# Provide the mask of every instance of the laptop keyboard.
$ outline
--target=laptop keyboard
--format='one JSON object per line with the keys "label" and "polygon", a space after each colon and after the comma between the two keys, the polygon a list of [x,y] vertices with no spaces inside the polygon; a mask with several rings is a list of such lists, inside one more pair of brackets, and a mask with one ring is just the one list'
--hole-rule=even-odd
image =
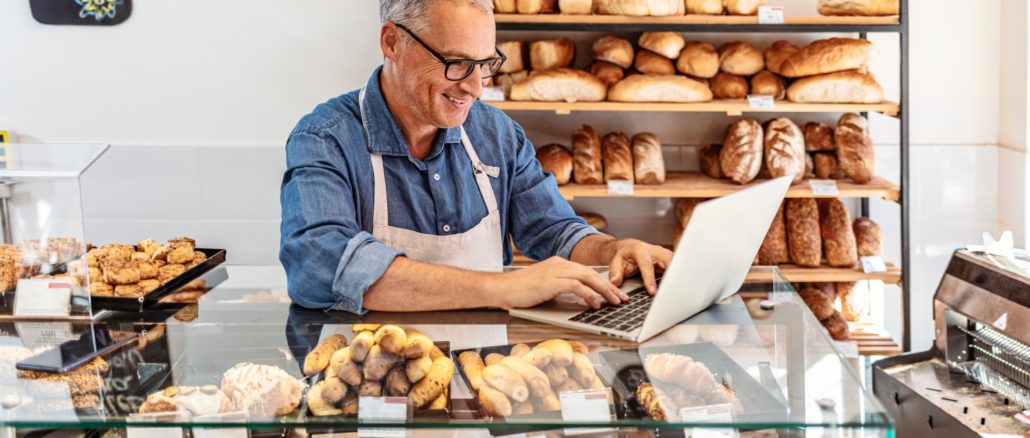
{"label": "laptop keyboard", "polygon": [[641,287],[628,292],[629,300],[618,307],[606,303],[599,309],[591,309],[581,312],[568,320],[620,331],[632,331],[642,326],[654,298],[642,287]]}

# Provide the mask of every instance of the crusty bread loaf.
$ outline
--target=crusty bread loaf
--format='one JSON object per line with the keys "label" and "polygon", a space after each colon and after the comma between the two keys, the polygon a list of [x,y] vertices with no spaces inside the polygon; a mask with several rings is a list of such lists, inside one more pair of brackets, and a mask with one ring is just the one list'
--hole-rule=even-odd
{"label": "crusty bread loaf", "polygon": [[832,338],[838,341],[851,339],[846,319],[843,316],[839,311],[834,310],[833,314],[822,322],[825,327]]}
{"label": "crusty bread loaf", "polygon": [[786,226],[784,216],[784,207],[781,203],[759,250],[757,257],[757,263],[761,265],[776,265],[790,262],[789,257],[786,232]]}
{"label": "crusty bread loaf", "polygon": [[724,9],[723,0],[686,0],[686,13],[689,14],[716,15],[722,15]]}
{"label": "crusty bread loaf", "polygon": [[857,248],[857,255],[861,257],[882,255],[882,246],[883,238],[881,230],[878,224],[868,217],[859,217],[854,221],[853,226]]}
{"label": "crusty bread loaf", "polygon": [[794,81],[787,90],[787,96],[790,101],[802,103],[879,103],[883,101],[883,90],[872,75],[855,70],[849,70],[801,78]]}
{"label": "crusty bread loaf", "polygon": [[785,201],[785,217],[788,241],[788,249],[791,261],[795,264],[802,267],[818,267],[821,261],[822,251],[822,242],[819,227],[819,210],[815,199],[809,198],[790,198]]}
{"label": "crusty bread loaf", "polygon": [[743,77],[723,72],[719,72],[711,80],[711,90],[715,99],[744,99],[748,94],[749,89],[747,80]]}
{"label": "crusty bread loaf", "polygon": [[536,157],[540,164],[543,172],[549,172],[553,174],[558,185],[563,185],[569,182],[573,167],[572,156],[568,149],[564,146],[559,144],[550,144],[541,147],[536,150]]}
{"label": "crusty bread loaf", "polygon": [[771,177],[779,177],[794,174],[792,184],[800,183],[804,176],[806,155],[804,149],[804,142],[803,135],[799,127],[788,118],[782,117],[770,121],[765,130],[764,156],[766,165],[769,169]]}
{"label": "crusty bread loaf", "polygon": [[503,90],[506,97],[510,98],[511,90],[515,83],[528,78],[529,74],[527,70],[517,72],[508,74],[500,74],[493,77],[495,85]]}
{"label": "crusty bread loaf", "polygon": [[824,320],[832,316],[834,311],[833,300],[821,290],[812,285],[806,284],[800,289],[798,293],[800,297],[818,320]]}
{"label": "crusty bread loaf", "polygon": [[727,177],[740,184],[746,184],[757,176],[763,161],[763,130],[756,120],[743,118],[733,123],[728,127],[724,143],[720,153],[720,165],[722,173]]}
{"label": "crusty bread loaf", "polygon": [[705,174],[713,178],[722,178],[724,175],[721,170],[720,157],[722,146],[721,144],[712,144],[702,148],[699,153],[699,169]]}
{"label": "crusty bread loaf", "polygon": [[833,179],[831,180],[843,179],[845,175],[839,165],[835,152],[830,151],[828,152],[815,152],[813,157],[814,163],[814,173],[816,178],[823,179]]}
{"label": "crusty bread loaf", "polygon": [[638,133],[632,137],[632,146],[635,180],[637,184],[651,185],[664,183],[665,179],[665,168],[661,141],[658,136],[652,133]]}
{"label": "crusty bread loaf", "polygon": [[789,56],[780,67],[780,75],[791,78],[802,77],[855,69],[864,69],[868,64],[872,50],[872,43],[867,40],[852,38],[830,38],[813,42]]}
{"label": "crusty bread loaf", "polygon": [[588,102],[604,101],[607,93],[607,86],[594,76],[585,71],[570,69],[553,69],[555,70],[535,71],[527,78],[513,85],[510,98],[516,101],[522,101],[575,102],[579,101]]}
{"label": "crusty bread loaf", "polygon": [[765,0],[725,0],[724,2],[727,14],[730,15],[756,15],[760,6],[764,6],[766,2]]}
{"label": "crusty bread loaf", "polygon": [[677,32],[645,32],[638,38],[638,45],[643,49],[649,50],[665,57],[671,60],[677,59],[685,44],[685,40],[681,34]]}
{"label": "crusty bread loaf", "polygon": [[620,67],[612,63],[601,61],[595,61],[591,66],[590,72],[609,87],[624,78],[625,74],[624,70]]}
{"label": "crusty bread loaf", "polygon": [[805,172],[805,177],[806,179],[815,177],[814,170],[814,161],[811,153],[806,152],[805,157],[806,155]]}
{"label": "crusty bread loaf", "polygon": [[739,41],[734,41],[722,45],[719,50],[720,69],[725,72],[737,75],[745,76],[749,76],[757,73],[764,68],[764,58],[762,52],[745,42]]}
{"label": "crusty bread loaf", "polygon": [[600,184],[604,182],[602,162],[602,155],[601,140],[597,132],[590,125],[583,125],[581,129],[574,132],[572,136],[573,154],[573,171],[575,182],[579,184]]}
{"label": "crusty bread loaf", "polygon": [[667,16],[684,15],[685,11],[685,4],[684,0],[594,0],[594,5],[596,13],[606,15],[647,16]]}
{"label": "crusty bread loaf", "polygon": [[586,221],[588,225],[600,230],[607,228],[608,223],[605,217],[599,214],[586,212],[584,213],[577,212],[577,215]]}
{"label": "crusty bread loaf", "polygon": [[552,13],[557,12],[557,0],[516,0],[516,9],[519,14],[531,14]]}
{"label": "crusty bread loaf", "polygon": [[514,40],[498,43],[497,47],[499,51],[505,55],[507,59],[498,71],[500,73],[512,73],[526,70],[526,66],[524,60],[525,43],[522,41]]}
{"label": "crusty bread loaf", "polygon": [[672,61],[656,53],[646,50],[641,50],[637,52],[634,64],[634,68],[641,73],[653,75],[674,75],[676,72],[675,67]]}
{"label": "crusty bread loaf", "polygon": [[839,119],[834,137],[837,147],[837,158],[841,169],[848,178],[859,184],[866,184],[875,177],[875,155],[873,141],[868,131],[868,121],[863,117],[854,113],[846,113]]}
{"label": "crusty bread loaf", "polygon": [[493,0],[494,8],[494,13],[505,14],[512,14],[517,12],[517,4],[516,0]]}
{"label": "crusty bread loaf", "polygon": [[827,124],[818,122],[809,122],[804,125],[805,145],[807,151],[833,151],[836,149],[833,137],[834,133],[833,129]]}
{"label": "crusty bread loaf", "polygon": [[840,300],[841,306],[841,312],[845,319],[850,322],[856,322],[860,320],[862,314],[865,310],[866,306],[858,296],[854,292],[856,282],[838,282],[834,283],[836,295]]}
{"label": "crusty bread loaf", "polygon": [[838,198],[818,199],[820,226],[820,231],[823,241],[825,259],[830,266],[846,268],[854,267],[857,261],[857,254],[855,238],[848,209]]}
{"label": "crusty bread loaf", "polygon": [[763,70],[751,78],[751,88],[749,93],[752,95],[767,96],[771,96],[777,100],[786,98],[786,87],[785,82],[782,78],[768,70]]}
{"label": "crusty bread loaf", "polygon": [[778,74],[780,73],[780,69],[784,61],[799,50],[799,48],[790,42],[783,40],[778,40],[771,45],[765,52],[764,56],[766,67],[768,70]]}
{"label": "crusty bread loaf", "polygon": [[571,15],[590,15],[593,11],[593,0],[558,0],[558,6],[561,13]]}
{"label": "crusty bread loaf", "polygon": [[719,70],[720,63],[718,54],[714,47],[710,44],[696,41],[692,41],[685,44],[677,60],[677,70],[684,74],[695,77],[704,78],[710,78],[715,76]]}
{"label": "crusty bread loaf", "polygon": [[702,102],[712,101],[712,91],[701,83],[684,76],[674,75],[630,75],[612,86],[609,94],[609,100],[615,102],[658,102],[679,103]]}
{"label": "crusty bread loaf", "polygon": [[821,15],[838,15],[861,16],[884,16],[899,15],[899,0],[819,0],[817,4],[818,10]]}
{"label": "crusty bread loaf", "polygon": [[634,59],[634,51],[632,45],[628,40],[610,35],[606,35],[595,41],[592,45],[592,53],[593,59],[612,63],[623,68],[628,68],[632,66]]}
{"label": "crusty bread loaf", "polygon": [[531,68],[535,71],[571,67],[575,59],[576,47],[574,42],[570,38],[563,37],[555,40],[541,40],[530,42],[530,62]]}
{"label": "crusty bread loaf", "polygon": [[617,180],[634,182],[634,174],[633,157],[630,140],[623,132],[614,132],[606,135],[602,140],[603,159],[605,174],[605,182]]}

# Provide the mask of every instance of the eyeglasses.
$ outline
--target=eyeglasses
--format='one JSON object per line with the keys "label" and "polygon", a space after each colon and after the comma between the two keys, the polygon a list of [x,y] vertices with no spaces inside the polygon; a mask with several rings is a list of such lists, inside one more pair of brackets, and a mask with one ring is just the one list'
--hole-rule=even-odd
{"label": "eyeglasses", "polygon": [[445,65],[445,76],[448,80],[455,81],[462,81],[472,74],[476,66],[482,66],[483,74],[482,79],[490,78],[496,74],[507,58],[499,49],[495,49],[498,56],[489,58],[482,60],[474,60],[461,58],[447,59],[424,42],[410,30],[401,24],[395,23],[396,26],[403,30],[432,55]]}

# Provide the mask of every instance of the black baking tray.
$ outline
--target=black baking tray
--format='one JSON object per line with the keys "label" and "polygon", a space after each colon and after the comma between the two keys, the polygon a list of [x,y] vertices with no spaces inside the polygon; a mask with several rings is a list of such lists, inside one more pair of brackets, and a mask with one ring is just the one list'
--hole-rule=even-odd
{"label": "black baking tray", "polygon": [[205,261],[189,269],[181,275],[160,286],[156,289],[141,297],[127,297],[91,296],[91,305],[94,311],[103,310],[141,311],[158,303],[163,297],[175,292],[212,269],[225,262],[226,256],[226,249],[219,249],[198,248],[194,249],[204,253],[206,257]]}

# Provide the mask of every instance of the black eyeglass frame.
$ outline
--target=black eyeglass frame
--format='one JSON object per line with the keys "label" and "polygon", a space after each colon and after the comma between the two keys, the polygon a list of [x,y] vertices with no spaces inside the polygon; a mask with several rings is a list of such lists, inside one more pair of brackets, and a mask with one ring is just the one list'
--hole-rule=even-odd
{"label": "black eyeglass frame", "polygon": [[[481,60],[477,60],[462,58],[446,58],[427,44],[417,36],[409,29],[403,25],[398,23],[393,23],[399,28],[403,30],[428,52],[439,61],[444,64],[444,73],[446,79],[456,82],[464,80],[472,74],[477,65],[486,67],[487,75],[482,77],[482,79],[487,79],[496,75],[507,59],[506,55],[497,48],[495,50],[498,56]],[[459,63],[469,63],[469,67],[460,78],[454,79],[448,75],[452,65],[456,65]],[[496,67],[492,69],[489,67],[496,62]]]}

